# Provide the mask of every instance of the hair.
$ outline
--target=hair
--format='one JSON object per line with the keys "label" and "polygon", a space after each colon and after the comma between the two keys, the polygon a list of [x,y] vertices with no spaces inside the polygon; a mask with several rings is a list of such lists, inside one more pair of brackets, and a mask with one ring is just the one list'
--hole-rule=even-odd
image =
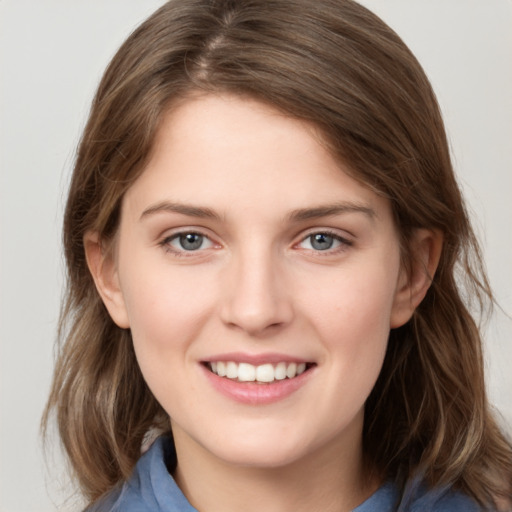
{"label": "hair", "polygon": [[407,324],[391,331],[382,371],[366,405],[362,446],[371,467],[396,483],[402,491],[418,476],[430,487],[454,486],[487,507],[500,498],[510,500],[512,483],[512,448],[495,421],[486,398],[480,331],[470,311],[481,313],[493,300],[478,246],[452,168],[446,135],[437,101],[425,73],[406,45],[382,20],[352,0],[185,0],[167,2],[130,35],[113,59],[101,80],[77,153],[64,219],[63,241],[67,266],[67,291],[61,313],[58,360],[43,425],[55,414],[62,439],[82,492],[91,503],[129,477],[139,456],[144,438],[152,428],[169,429],[169,419],[148,388],[139,369],[133,349],[130,331],[115,325],[99,297],[85,259],[83,239],[86,232],[95,231],[106,245],[116,236],[124,193],[144,170],[162,117],[178,102],[196,92],[233,94],[265,102],[293,117],[316,125],[332,155],[349,166],[350,175],[390,201],[401,244],[404,266],[412,260],[411,237],[417,228],[440,230],[444,241],[440,262],[427,295]]}

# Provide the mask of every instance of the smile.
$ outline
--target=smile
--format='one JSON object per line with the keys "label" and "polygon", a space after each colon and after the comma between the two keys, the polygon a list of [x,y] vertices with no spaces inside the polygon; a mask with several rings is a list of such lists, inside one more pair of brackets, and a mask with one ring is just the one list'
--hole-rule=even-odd
{"label": "smile", "polygon": [[211,372],[221,377],[225,377],[240,382],[249,382],[270,383],[287,379],[292,379],[300,375],[306,371],[310,365],[303,363],[294,363],[280,362],[276,364],[267,363],[256,366],[246,362],[238,363],[231,361],[218,361],[211,362],[207,365]]}
{"label": "smile", "polygon": [[220,356],[215,356],[208,360],[203,360],[200,366],[206,379],[214,389],[231,400],[251,406],[271,404],[286,399],[302,388],[313,379],[317,369],[317,363],[297,358],[292,359],[286,354],[269,353],[256,355],[237,353],[231,353]]}

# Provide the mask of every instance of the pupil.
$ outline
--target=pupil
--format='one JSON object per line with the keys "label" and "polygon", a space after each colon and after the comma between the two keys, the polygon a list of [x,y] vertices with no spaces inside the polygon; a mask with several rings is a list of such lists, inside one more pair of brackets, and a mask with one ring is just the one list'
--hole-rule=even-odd
{"label": "pupil", "polygon": [[311,244],[314,249],[321,250],[326,250],[331,248],[333,244],[333,237],[326,234],[319,233],[311,236]]}
{"label": "pupil", "polygon": [[202,244],[203,238],[201,235],[193,233],[188,233],[188,234],[180,236],[180,245],[186,250],[194,250],[199,248]]}

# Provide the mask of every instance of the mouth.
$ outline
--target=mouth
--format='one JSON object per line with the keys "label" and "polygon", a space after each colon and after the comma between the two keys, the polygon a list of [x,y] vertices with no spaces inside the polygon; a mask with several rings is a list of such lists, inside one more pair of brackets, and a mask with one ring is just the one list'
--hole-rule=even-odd
{"label": "mouth", "polygon": [[236,382],[253,382],[263,384],[268,384],[279,381],[291,380],[301,375],[311,369],[316,363],[279,362],[274,364],[270,363],[255,365],[246,362],[222,361],[216,361],[214,362],[203,362],[204,366],[211,372],[219,377],[226,378]]}

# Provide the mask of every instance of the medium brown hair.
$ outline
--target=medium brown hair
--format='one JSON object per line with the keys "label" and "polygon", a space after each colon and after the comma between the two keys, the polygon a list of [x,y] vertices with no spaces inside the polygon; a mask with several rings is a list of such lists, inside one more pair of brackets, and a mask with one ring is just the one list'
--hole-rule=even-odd
{"label": "medium brown hair", "polygon": [[469,311],[468,299],[480,307],[493,301],[478,248],[452,168],[444,127],[433,90],[418,62],[398,36],[376,16],[352,0],[185,0],[168,2],[129,36],[110,64],[100,84],[78,150],[64,218],[64,246],[69,280],[61,317],[59,354],[51,393],[43,424],[55,410],[62,440],[84,495],[92,502],[129,476],[139,456],[144,437],[153,427],[169,428],[165,413],[146,386],[135,357],[130,332],[115,326],[101,301],[86,264],[83,241],[85,232],[94,231],[107,243],[116,233],[124,193],[144,170],[162,115],[175,103],[194,91],[244,95],[270,104],[289,115],[312,123],[319,129],[332,154],[347,164],[353,177],[389,199],[401,240],[404,264],[412,257],[407,243],[417,228],[438,229],[445,238],[440,263],[426,297],[407,324],[391,331],[383,369],[365,407],[364,449],[372,469],[395,481],[403,491],[416,477],[433,486],[453,485],[487,506],[500,497],[511,498],[512,450],[492,416],[486,399],[479,329]]}

